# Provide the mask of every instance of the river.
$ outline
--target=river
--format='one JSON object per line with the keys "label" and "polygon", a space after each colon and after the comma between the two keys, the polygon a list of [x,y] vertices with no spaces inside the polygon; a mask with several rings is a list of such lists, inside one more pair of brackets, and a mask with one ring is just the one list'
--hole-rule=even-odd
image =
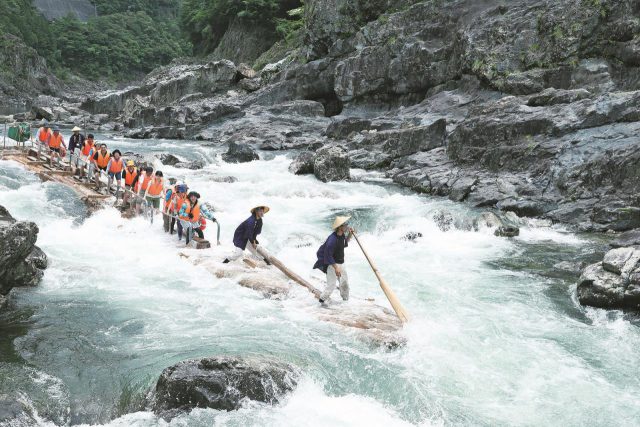
{"label": "river", "polygon": [[[467,223],[480,212],[460,203],[409,193],[374,173],[354,170],[354,181],[323,184],[311,176],[294,176],[287,171],[292,153],[262,153],[262,160],[243,164],[227,164],[220,159],[221,150],[192,141],[138,141],[99,136],[100,140],[121,151],[170,152],[187,158],[207,160],[208,166],[198,172],[162,166],[165,175],[184,179],[215,207],[222,229],[222,240],[229,241],[236,225],[246,218],[253,203],[270,205],[260,242],[300,275],[313,277],[314,254],[336,214],[350,213],[365,246],[414,319],[403,330],[408,345],[393,351],[373,347],[338,326],[319,321],[306,310],[314,301],[310,296],[280,301],[263,299],[260,294],[215,276],[177,256],[179,242],[141,219],[125,220],[111,207],[90,215],[72,191],[58,184],[43,183],[15,163],[0,161],[0,202],[18,219],[34,221],[40,226],[38,244],[49,256],[50,265],[39,287],[13,289],[8,310],[0,317],[0,394],[15,396],[31,408],[43,425],[100,424],[115,426],[195,425],[258,426],[549,425],[568,426],[637,425],[640,415],[640,377],[636,369],[640,354],[640,322],[630,314],[580,307],[575,297],[575,277],[557,272],[552,266],[559,261],[596,260],[605,248],[605,239],[530,222],[514,240],[496,237],[488,230],[473,231],[460,227],[443,231],[432,217],[438,212],[449,212],[455,223]],[[165,367],[186,358],[217,355],[267,355],[298,365],[304,374],[300,384],[279,406],[250,403],[238,411],[197,410],[167,422],[148,412],[131,412]],[[362,254],[354,244],[346,252],[354,298],[374,297],[378,303],[388,305]],[[234,176],[236,183],[216,182],[211,176]],[[415,242],[402,239],[407,232],[423,233]]]}

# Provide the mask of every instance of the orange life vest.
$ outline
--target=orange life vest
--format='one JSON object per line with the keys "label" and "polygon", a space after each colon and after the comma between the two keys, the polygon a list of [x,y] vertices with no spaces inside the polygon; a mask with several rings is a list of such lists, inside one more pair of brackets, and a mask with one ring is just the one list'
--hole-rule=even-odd
{"label": "orange life vest", "polygon": [[[184,216],[180,216],[180,219],[187,221],[197,222],[199,220],[200,214],[200,206],[198,202],[194,207],[191,206],[191,202],[189,200],[185,200],[185,204],[187,205]],[[192,215],[192,219],[188,217],[190,212]]]}
{"label": "orange life vest", "polygon": [[111,164],[111,168],[110,166],[109,172],[113,173],[117,173],[121,172],[124,168],[124,164],[122,158],[118,159],[119,160],[112,159]]}
{"label": "orange life vest", "polygon": [[47,128],[46,132],[44,127],[41,127],[38,132],[38,140],[43,143],[46,143],[48,139],[52,134],[51,130]]}
{"label": "orange life vest", "polygon": [[159,178],[154,178],[150,183],[148,187],[147,194],[150,196],[160,196],[163,190],[164,185],[163,180],[162,178],[158,179]]}
{"label": "orange life vest", "polygon": [[134,191],[138,192],[142,191],[146,191],[152,179],[152,178],[146,175],[146,173],[142,173],[139,178],[137,182],[136,190]]}
{"label": "orange life vest", "polygon": [[103,157],[102,152],[103,151],[98,151],[97,156],[98,154],[97,165],[98,167],[102,169],[106,168],[108,164],[110,158],[110,154],[108,152]]}
{"label": "orange life vest", "polygon": [[60,148],[62,144],[63,140],[62,134],[58,133],[57,135],[53,134],[51,136],[49,140],[49,147],[52,148]]}
{"label": "orange life vest", "polygon": [[82,153],[84,156],[88,156],[89,155],[91,150],[94,146],[95,144],[93,139],[87,139],[82,149]]}
{"label": "orange life vest", "polygon": [[134,166],[134,168],[133,172],[129,172],[128,167],[125,171],[125,185],[131,186],[137,174],[137,170]]}

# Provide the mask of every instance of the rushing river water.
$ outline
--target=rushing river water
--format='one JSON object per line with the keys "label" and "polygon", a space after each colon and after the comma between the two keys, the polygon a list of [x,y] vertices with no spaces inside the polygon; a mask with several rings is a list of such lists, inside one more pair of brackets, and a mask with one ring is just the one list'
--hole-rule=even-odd
{"label": "rushing river water", "polygon": [[[489,231],[441,230],[432,218],[437,211],[449,212],[457,223],[468,222],[480,212],[464,205],[410,193],[373,174],[355,171],[357,181],[323,184],[310,176],[295,176],[286,171],[291,158],[284,154],[263,154],[263,160],[240,165],[222,163],[219,150],[193,142],[108,140],[111,147],[140,152],[172,152],[184,157],[205,159],[210,164],[201,172],[162,167],[166,175],[183,178],[216,208],[226,242],[255,201],[270,205],[261,242],[302,276],[318,276],[311,269],[316,248],[326,236],[334,214],[351,213],[368,250],[414,319],[404,330],[407,346],[393,351],[373,347],[337,326],[316,320],[304,306],[317,303],[301,287],[299,298],[281,301],[265,300],[260,294],[216,277],[177,256],[178,243],[163,233],[158,222],[152,227],[140,219],[125,220],[110,207],[87,218],[84,206],[70,189],[54,183],[43,183],[15,163],[0,161],[0,202],[18,219],[35,221],[41,227],[38,242],[51,262],[39,287],[12,290],[10,307],[0,319],[0,394],[15,396],[35,411],[44,424],[166,425],[150,412],[131,412],[165,367],[187,358],[215,355],[267,355],[298,365],[304,373],[300,386],[276,407],[253,403],[236,412],[197,410],[174,419],[169,425],[288,426],[505,425],[637,425],[640,420],[640,378],[636,367],[640,356],[640,329],[633,316],[580,307],[575,298],[575,278],[556,273],[552,266],[559,261],[594,260],[601,254],[605,243],[599,238],[536,225],[524,226],[518,239],[497,238]],[[378,303],[387,304],[357,245],[346,249],[354,298],[374,297]],[[239,180],[232,184],[213,181],[211,176],[234,176]],[[401,238],[411,230],[424,235],[414,242]]]}

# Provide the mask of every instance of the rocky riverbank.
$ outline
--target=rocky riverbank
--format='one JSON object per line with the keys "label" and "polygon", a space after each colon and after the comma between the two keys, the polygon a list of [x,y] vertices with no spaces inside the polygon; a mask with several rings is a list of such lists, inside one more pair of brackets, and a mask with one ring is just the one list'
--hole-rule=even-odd
{"label": "rocky riverbank", "polygon": [[[640,226],[640,203],[636,194],[640,178],[637,172],[640,148],[634,136],[640,128],[640,84],[635,76],[639,27],[629,20],[634,13],[632,4],[623,1],[616,7],[603,3],[559,1],[513,2],[408,2],[395,6],[382,2],[367,9],[367,13],[352,17],[341,0],[334,0],[330,9],[316,1],[307,2],[306,43],[295,52],[257,72],[245,65],[228,61],[184,60],[154,71],[140,83],[121,90],[96,93],[79,104],[61,106],[64,111],[32,110],[32,116],[73,123],[87,119],[91,125],[118,130],[131,137],[191,138],[223,143],[247,143],[260,150],[307,149],[336,146],[345,151],[352,167],[381,170],[399,184],[418,191],[468,203],[569,224],[586,231],[623,231]],[[343,19],[345,28],[337,28],[330,16],[337,14]]]}
{"label": "rocky riverbank", "polygon": [[38,227],[34,222],[16,221],[4,207],[0,206],[0,310],[6,304],[6,297],[13,287],[34,286],[40,281],[47,266],[47,255],[35,245],[37,239]]}
{"label": "rocky riverbank", "polygon": [[392,181],[422,193],[446,197],[458,202],[571,225],[581,231],[620,232],[640,227],[639,173],[640,145],[636,136],[640,128],[640,81],[638,77],[640,29],[637,6],[632,2],[547,1],[400,1],[358,2],[357,7],[345,0],[307,0],[302,42],[260,70],[226,60],[185,59],[155,70],[139,83],[120,90],[97,92],[83,99],[39,97],[30,113],[17,119],[46,119],[68,124],[87,122],[87,127],[116,131],[133,138],[197,139],[259,150],[304,150],[291,169],[295,173],[314,173],[320,180],[349,179],[349,167],[383,171]]}

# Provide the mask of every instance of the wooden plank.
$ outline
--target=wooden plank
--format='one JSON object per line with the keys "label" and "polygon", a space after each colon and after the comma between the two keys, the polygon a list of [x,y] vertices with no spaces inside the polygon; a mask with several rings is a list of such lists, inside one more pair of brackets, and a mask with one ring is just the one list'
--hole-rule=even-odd
{"label": "wooden plank", "polygon": [[267,260],[273,265],[284,273],[288,277],[297,283],[308,289],[309,291],[313,293],[316,298],[319,298],[321,293],[320,291],[308,282],[294,272],[290,270],[279,260],[268,253],[260,246],[257,247],[257,252]]}

